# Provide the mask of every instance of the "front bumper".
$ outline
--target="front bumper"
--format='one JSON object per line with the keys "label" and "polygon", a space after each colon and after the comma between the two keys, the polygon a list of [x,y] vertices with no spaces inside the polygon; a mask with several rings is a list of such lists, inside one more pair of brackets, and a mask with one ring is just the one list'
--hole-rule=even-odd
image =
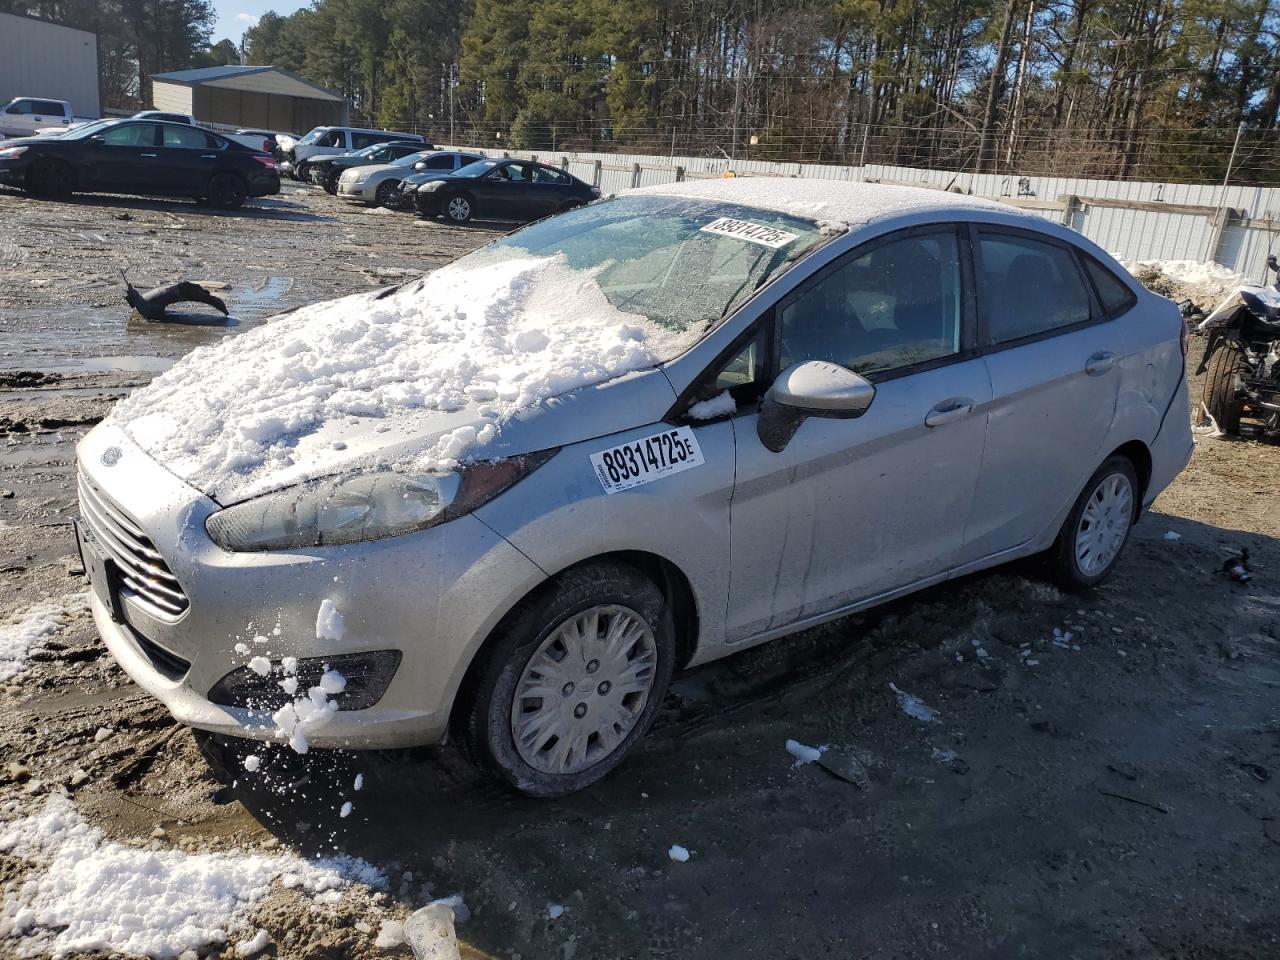
{"label": "front bumper", "polygon": [[337,189],[337,196],[343,199],[356,200],[367,202],[372,200],[376,189],[371,189],[368,181],[357,182],[340,180]]}
{"label": "front bumper", "polygon": [[0,184],[23,187],[26,182],[26,165],[16,161],[0,161]]}
{"label": "front bumper", "polygon": [[[475,517],[465,517],[415,534],[349,546],[270,553],[229,553],[211,543],[204,522],[219,506],[161,467],[116,427],[102,424],[86,436],[76,451],[83,472],[102,494],[144,532],[180,584],[189,604],[180,613],[165,613],[133,590],[92,591],[94,620],[110,652],[136,683],[164,703],[178,721],[212,732],[258,739],[275,739],[275,729],[268,713],[216,704],[208,696],[220,679],[258,655],[277,663],[284,657],[320,658],[390,649],[401,651],[402,660],[380,699],[368,709],[336,711],[323,725],[308,729],[307,740],[318,747],[391,748],[440,742],[446,731],[453,699],[472,656],[506,610],[544,578],[540,569]],[[317,640],[316,619],[321,600],[328,598],[342,612],[346,627],[343,640]]]}

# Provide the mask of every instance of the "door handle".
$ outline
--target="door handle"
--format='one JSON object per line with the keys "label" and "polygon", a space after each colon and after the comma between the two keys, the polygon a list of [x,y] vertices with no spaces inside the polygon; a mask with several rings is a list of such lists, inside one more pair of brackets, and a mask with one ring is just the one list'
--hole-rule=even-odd
{"label": "door handle", "polygon": [[141,157],[146,158],[156,158],[158,154],[150,153],[145,153],[140,155]]}
{"label": "door handle", "polygon": [[214,154],[207,155],[201,155],[201,159],[216,159],[218,155]]}
{"label": "door handle", "polygon": [[1104,351],[1093,354],[1086,363],[1085,372],[1091,376],[1099,376],[1108,371],[1113,367],[1115,360],[1115,353],[1108,351]]}
{"label": "door handle", "polygon": [[968,416],[973,411],[974,403],[971,398],[963,397],[946,399],[940,402],[933,407],[925,417],[925,426],[931,428],[958,421]]}

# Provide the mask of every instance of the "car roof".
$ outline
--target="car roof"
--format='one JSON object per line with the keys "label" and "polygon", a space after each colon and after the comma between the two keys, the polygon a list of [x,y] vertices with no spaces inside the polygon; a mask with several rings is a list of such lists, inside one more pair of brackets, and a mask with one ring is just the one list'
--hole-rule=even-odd
{"label": "car roof", "polygon": [[625,190],[624,195],[660,195],[738,203],[816,221],[837,221],[848,225],[865,224],[907,214],[940,214],[951,220],[964,211],[985,214],[1001,214],[1030,226],[1045,227],[1049,225],[1044,219],[993,200],[924,188],[861,182],[846,182],[778,177],[736,177],[694,180]]}

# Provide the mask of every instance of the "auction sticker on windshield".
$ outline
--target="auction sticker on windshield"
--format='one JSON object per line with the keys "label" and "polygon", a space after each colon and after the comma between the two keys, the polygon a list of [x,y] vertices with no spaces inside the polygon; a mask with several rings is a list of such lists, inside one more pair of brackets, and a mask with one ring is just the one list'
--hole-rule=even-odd
{"label": "auction sticker on windshield", "polygon": [[701,231],[735,238],[762,245],[774,249],[778,249],[797,239],[798,235],[761,224],[725,217],[721,217],[702,227]]}
{"label": "auction sticker on windshield", "polygon": [[611,494],[635,487],[703,464],[704,460],[696,438],[689,427],[679,427],[590,454],[592,465],[606,493]]}

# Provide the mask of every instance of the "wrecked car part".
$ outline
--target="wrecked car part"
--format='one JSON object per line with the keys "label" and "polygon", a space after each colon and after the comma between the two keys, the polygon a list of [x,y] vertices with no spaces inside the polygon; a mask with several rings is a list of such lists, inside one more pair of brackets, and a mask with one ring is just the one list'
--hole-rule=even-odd
{"label": "wrecked car part", "polygon": [[148,321],[160,321],[166,318],[166,309],[176,303],[189,302],[198,302],[215,308],[225,316],[229,315],[224,301],[198,284],[188,281],[181,281],[171,284],[154,288],[143,293],[133,286],[128,279],[126,274],[123,270],[121,274],[126,284],[126,300],[137,313]]}

